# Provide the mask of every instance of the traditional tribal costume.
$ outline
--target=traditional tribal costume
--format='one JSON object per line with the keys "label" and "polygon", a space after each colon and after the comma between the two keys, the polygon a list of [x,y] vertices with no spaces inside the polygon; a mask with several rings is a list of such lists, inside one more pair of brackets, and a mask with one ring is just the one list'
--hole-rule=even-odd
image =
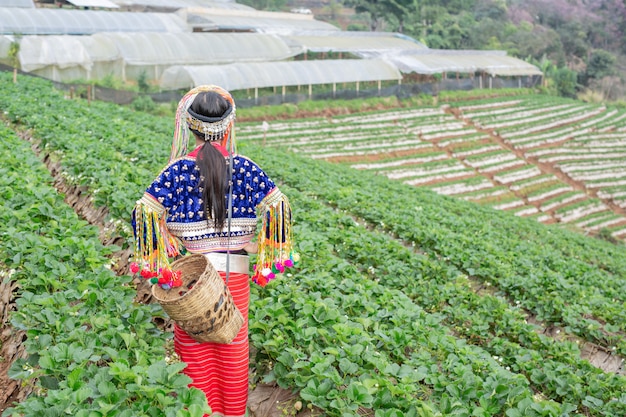
{"label": "traditional tribal costume", "polygon": [[[291,243],[291,210],[288,200],[258,165],[248,158],[234,153],[234,132],[235,104],[230,94],[217,86],[202,86],[192,90],[180,101],[176,117],[176,127],[170,161],[148,188],[133,210],[133,224],[136,242],[134,272],[141,270],[142,275],[165,288],[177,286],[175,274],[163,273],[159,276],[157,271],[168,271],[170,257],[180,256],[180,245],[188,252],[205,254],[224,278],[226,259],[224,252],[238,252],[255,237],[258,218],[262,224],[257,237],[258,252],[252,280],[261,286],[298,260]],[[214,416],[243,416],[246,412],[249,361],[248,338],[249,275],[247,255],[229,253],[230,265],[228,285],[236,305],[244,317],[244,324],[231,344],[198,343],[178,326],[174,324],[174,347],[182,361],[188,365],[184,372],[193,380],[191,385],[204,391]],[[190,128],[205,135],[207,146],[215,146],[230,163],[232,174],[232,206],[230,234],[225,230],[216,230],[212,221],[207,221],[202,198],[199,168],[195,161],[200,147],[185,155]],[[217,91],[232,105],[222,118],[211,119],[195,114],[189,108],[197,94],[206,91]]]}

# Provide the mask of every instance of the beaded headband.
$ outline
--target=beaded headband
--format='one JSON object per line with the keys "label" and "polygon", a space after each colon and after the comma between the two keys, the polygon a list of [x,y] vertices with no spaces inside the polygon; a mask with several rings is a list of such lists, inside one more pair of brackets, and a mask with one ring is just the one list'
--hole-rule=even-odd
{"label": "beaded headband", "polygon": [[[175,128],[170,157],[170,162],[186,154],[189,142],[190,128],[205,135],[205,140],[222,140],[221,145],[227,149],[231,155],[236,153],[235,146],[234,121],[236,112],[234,99],[228,91],[216,85],[201,85],[190,90],[179,102],[175,119]],[[199,93],[212,91],[220,94],[230,104],[229,108],[221,117],[213,118],[200,115],[192,111],[190,107],[196,97]]]}
{"label": "beaded headband", "polygon": [[235,110],[234,106],[228,102],[229,106],[223,115],[219,117],[210,117],[204,116],[195,112],[191,109],[187,109],[187,126],[193,131],[205,136],[205,141],[214,141],[222,139],[229,129],[231,124],[235,119]]}

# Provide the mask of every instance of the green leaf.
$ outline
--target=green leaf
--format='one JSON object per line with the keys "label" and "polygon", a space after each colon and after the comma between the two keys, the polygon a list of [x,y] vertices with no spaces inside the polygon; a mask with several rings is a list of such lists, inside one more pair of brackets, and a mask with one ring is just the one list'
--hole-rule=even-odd
{"label": "green leaf", "polygon": [[114,384],[109,381],[101,381],[97,386],[98,390],[102,396],[106,397],[113,394],[116,390],[116,388]]}
{"label": "green leaf", "polygon": [[587,395],[582,402],[582,404],[589,408],[596,409],[600,408],[605,403],[600,399],[590,395]]}
{"label": "green leaf", "polygon": [[85,373],[84,368],[77,367],[73,370],[67,376],[66,382],[68,387],[73,390],[76,390],[83,386],[84,382],[83,383],[82,378]]}
{"label": "green leaf", "polygon": [[361,383],[355,382],[351,382],[345,391],[348,398],[353,401],[364,406],[368,406],[372,403],[373,399],[372,395],[368,391]]}
{"label": "green leaf", "polygon": [[73,392],[70,396],[71,399],[74,404],[83,404],[86,400],[92,396],[92,390],[88,387],[83,387]]}

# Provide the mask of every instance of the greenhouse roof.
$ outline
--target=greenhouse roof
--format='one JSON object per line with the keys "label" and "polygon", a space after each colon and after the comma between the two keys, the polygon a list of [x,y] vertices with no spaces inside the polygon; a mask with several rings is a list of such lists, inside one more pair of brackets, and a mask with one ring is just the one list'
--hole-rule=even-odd
{"label": "greenhouse roof", "polygon": [[79,10],[43,8],[28,9],[22,8],[4,8],[0,9],[0,34],[44,35],[59,34],[69,34],[86,35],[101,32],[186,32],[190,31],[185,21],[175,14],[167,13],[146,13],[113,11]]}
{"label": "greenhouse roof", "polygon": [[174,10],[187,8],[200,7],[220,8],[229,9],[233,9],[256,10],[249,6],[232,1],[208,0],[110,0],[120,6],[127,7],[135,7],[139,6],[143,7]]}
{"label": "greenhouse roof", "polygon": [[103,8],[116,9],[120,7],[118,5],[108,0],[65,0],[75,6],[80,7],[96,7]]}
{"label": "greenhouse roof", "polygon": [[198,8],[180,10],[178,14],[182,16],[186,15],[188,24],[195,29],[207,31],[212,30],[246,30],[265,33],[290,34],[296,32],[308,31],[337,32],[341,30],[337,27],[325,22],[315,20],[313,16],[293,13],[271,12],[253,10],[238,10]]}
{"label": "greenhouse roof", "polygon": [[155,32],[133,33],[108,32],[87,36],[55,35],[41,36],[26,36],[22,38],[19,56],[22,67],[25,71],[30,71],[50,65],[55,65],[62,68],[77,65],[88,69],[97,61],[111,61],[119,59],[130,65],[187,65],[218,64],[246,61],[270,61],[288,59],[302,52],[289,48],[281,39],[274,35],[251,33],[161,33]]}
{"label": "greenhouse roof", "polygon": [[392,33],[366,32],[340,32],[322,33],[318,32],[316,33],[303,33],[285,36],[282,37],[288,45],[295,47],[299,47],[312,52],[345,52],[357,54],[359,56],[368,54],[375,55],[381,55],[384,53],[393,53],[398,51],[427,49],[426,46],[410,38],[397,36]]}
{"label": "greenhouse roof", "polygon": [[535,66],[517,58],[507,56],[505,51],[474,51],[452,50],[436,50],[428,49],[423,51],[398,54],[389,54],[385,57],[404,73],[416,72],[420,74],[451,73],[469,73],[484,72],[493,76],[542,75],[541,71]]}
{"label": "greenhouse roof", "polygon": [[33,0],[2,0],[2,7],[6,7],[29,8],[35,8],[35,5]]}
{"label": "greenhouse roof", "polygon": [[269,61],[286,59],[296,55],[301,51],[291,49],[279,38],[273,35],[250,33],[150,33],[133,34],[111,33],[105,35],[115,42],[122,56],[127,63],[139,64],[143,63],[180,65],[181,63],[188,64],[229,63],[237,61]]}
{"label": "greenhouse roof", "polygon": [[177,66],[171,67],[164,72],[161,78],[161,87],[165,89],[186,89],[196,85],[207,84],[217,84],[231,91],[259,87],[264,87],[338,83],[345,82],[389,80],[401,80],[401,75],[396,67],[383,60],[374,59],[372,60],[324,60],[253,63],[238,63],[226,65],[194,66]]}

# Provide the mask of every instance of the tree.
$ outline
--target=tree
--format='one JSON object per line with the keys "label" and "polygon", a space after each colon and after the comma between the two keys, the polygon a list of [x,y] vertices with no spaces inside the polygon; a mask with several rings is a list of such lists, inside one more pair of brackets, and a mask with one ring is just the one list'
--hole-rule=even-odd
{"label": "tree", "polygon": [[562,96],[571,98],[575,98],[578,87],[577,80],[577,73],[565,67],[561,67],[553,72],[552,76],[557,93]]}
{"label": "tree", "polygon": [[585,57],[590,47],[590,45],[587,39],[587,31],[581,22],[577,21],[571,21],[562,25],[556,29],[559,35],[566,55],[576,57]]}
{"label": "tree", "polygon": [[615,71],[614,66],[616,62],[615,56],[609,52],[604,50],[600,49],[593,51],[588,61],[586,73],[589,78],[601,79],[602,77],[614,75]]}
{"label": "tree", "polygon": [[341,4],[335,0],[330,0],[330,1],[327,6],[324,7],[324,11],[328,13],[333,20],[337,18],[339,15],[341,11]]}
{"label": "tree", "polygon": [[466,30],[459,24],[459,20],[456,16],[446,15],[444,18],[437,22],[427,29],[427,34],[425,41],[429,47],[436,49],[460,49],[467,38]]}
{"label": "tree", "polygon": [[381,28],[384,22],[388,22],[394,19],[397,23],[396,31],[404,33],[405,20],[410,19],[419,20],[419,13],[417,0],[346,0],[346,5],[352,6],[357,13],[367,13],[370,17],[370,30],[375,31]]}
{"label": "tree", "polygon": [[8,56],[10,64],[14,69],[13,74],[13,82],[17,84],[17,70],[20,65],[19,56],[21,35],[15,34],[13,40],[10,45],[8,52]]}
{"label": "tree", "polygon": [[521,57],[532,57],[536,59],[546,58],[556,61],[564,56],[562,43],[557,32],[551,29],[538,25],[533,25],[524,21],[511,30],[506,30],[505,48],[511,55]]}
{"label": "tree", "polygon": [[346,0],[346,5],[349,6],[354,7],[356,13],[364,13],[369,15],[370,25],[370,31],[376,31],[382,26],[385,14],[385,0]]}
{"label": "tree", "polygon": [[476,20],[481,20],[485,18],[488,18],[496,20],[505,20],[507,16],[507,6],[503,0],[480,0],[474,9],[474,13]]}
{"label": "tree", "polygon": [[417,8],[417,4],[415,0],[386,0],[384,8],[384,16],[392,16],[396,18],[398,22],[398,27],[397,32],[404,33],[405,20],[410,16],[415,17],[419,19]]}

